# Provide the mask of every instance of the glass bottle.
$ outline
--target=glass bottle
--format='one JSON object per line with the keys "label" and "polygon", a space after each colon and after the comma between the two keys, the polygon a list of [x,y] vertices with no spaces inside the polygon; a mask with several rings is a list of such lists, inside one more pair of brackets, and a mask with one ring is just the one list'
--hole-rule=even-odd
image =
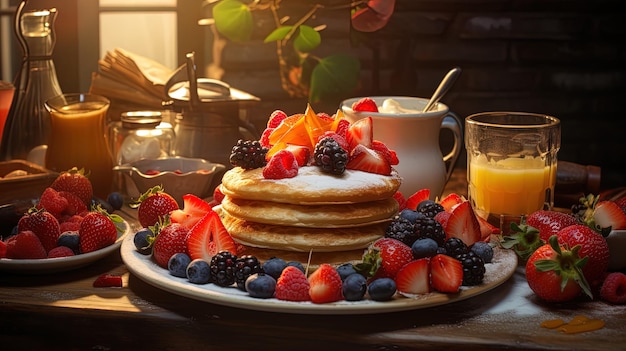
{"label": "glass bottle", "polygon": [[50,116],[44,105],[45,101],[62,93],[57,77],[55,66],[52,57],[53,50],[56,39],[53,27],[57,14],[57,9],[53,9],[22,12],[26,1],[22,1],[18,7],[15,18],[14,29],[24,54],[21,67],[15,79],[15,93],[4,130],[0,150],[0,156],[3,160],[18,159],[27,159],[30,151],[39,146],[47,144],[50,133]]}

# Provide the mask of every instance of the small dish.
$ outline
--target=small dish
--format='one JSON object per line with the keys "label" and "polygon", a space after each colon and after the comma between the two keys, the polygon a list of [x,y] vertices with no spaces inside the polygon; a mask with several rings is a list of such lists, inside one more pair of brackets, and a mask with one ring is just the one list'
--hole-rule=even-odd
{"label": "small dish", "polygon": [[[0,162],[0,205],[13,203],[17,200],[31,199],[39,197],[45,188],[51,185],[58,175],[58,173],[52,171],[44,168],[34,163],[24,160],[12,160],[10,161]],[[21,171],[21,175],[12,177],[8,174],[15,174]]]}
{"label": "small dish", "polygon": [[606,239],[609,247],[609,270],[614,271],[621,270],[626,268],[626,230],[612,230],[609,234]]}
{"label": "small dish", "polygon": [[223,164],[213,163],[200,158],[171,157],[154,159],[145,159],[114,167],[117,186],[125,195],[132,199],[136,199],[142,194],[154,186],[161,185],[166,193],[171,194],[180,206],[184,205],[182,198],[184,194],[193,194],[201,198],[205,198],[211,196],[215,187],[219,183],[226,168]]}

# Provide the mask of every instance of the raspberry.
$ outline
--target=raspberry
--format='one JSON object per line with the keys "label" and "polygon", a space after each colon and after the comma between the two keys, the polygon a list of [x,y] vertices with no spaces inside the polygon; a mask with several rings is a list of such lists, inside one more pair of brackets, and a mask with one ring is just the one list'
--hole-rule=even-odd
{"label": "raspberry", "polygon": [[270,116],[267,124],[267,128],[275,128],[288,116],[281,110],[276,110],[272,112]]}
{"label": "raspberry", "polygon": [[287,266],[283,271],[277,282],[275,293],[275,297],[280,300],[293,301],[310,301],[309,289],[310,285],[304,273],[295,266]]}
{"label": "raspberry", "polygon": [[266,128],[263,132],[259,141],[262,147],[268,148],[268,150],[271,146],[270,142],[269,141],[270,134],[276,129],[274,128]]}
{"label": "raspberry", "polygon": [[297,161],[294,156],[290,151],[283,149],[274,154],[269,161],[266,166],[263,170],[263,174],[264,178],[269,179],[276,179],[291,178],[295,177],[298,173],[298,166]]}
{"label": "raspberry", "polygon": [[602,285],[600,293],[601,298],[610,303],[615,304],[626,304],[626,274],[619,272],[614,272],[607,275]]}
{"label": "raspberry", "polygon": [[64,246],[57,246],[48,252],[48,258],[64,257],[73,256],[74,256],[74,254],[73,250],[68,247]]}

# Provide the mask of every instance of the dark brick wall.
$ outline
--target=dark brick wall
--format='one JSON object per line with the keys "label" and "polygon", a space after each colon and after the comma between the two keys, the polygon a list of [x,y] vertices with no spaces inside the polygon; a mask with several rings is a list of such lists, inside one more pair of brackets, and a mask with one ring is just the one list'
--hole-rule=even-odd
{"label": "dark brick wall", "polygon": [[[378,32],[367,35],[368,45],[351,45],[347,11],[325,11],[309,24],[324,23],[329,27],[322,32],[322,46],[315,53],[320,56],[338,52],[347,52],[360,58],[362,65],[362,81],[359,89],[351,96],[374,95],[395,95],[430,96],[440,80],[451,67],[460,66],[464,72],[443,101],[461,117],[477,112],[495,110],[510,110],[536,112],[554,115],[562,120],[562,146],[559,159],[602,166],[604,187],[626,185],[626,178],[622,172],[626,145],[626,117],[624,113],[626,62],[626,13],[621,9],[619,0],[508,0],[397,0],[395,12],[388,26]],[[274,44],[263,44],[260,36],[255,42],[245,45],[227,44],[222,62],[226,72],[222,79],[236,87],[261,97],[262,102],[252,109],[251,118],[261,126],[271,111],[281,109],[289,113],[304,112],[307,100],[290,98],[280,88]],[[319,112],[334,112],[342,99],[350,96],[338,96],[312,106]],[[262,20],[260,26],[270,23]]]}

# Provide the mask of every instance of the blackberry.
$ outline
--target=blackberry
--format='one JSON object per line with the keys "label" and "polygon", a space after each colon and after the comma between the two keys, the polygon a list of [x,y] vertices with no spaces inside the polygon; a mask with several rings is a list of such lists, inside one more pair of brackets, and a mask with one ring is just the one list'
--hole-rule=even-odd
{"label": "blackberry", "polygon": [[342,148],[336,140],[331,137],[325,137],[316,144],[314,154],[315,164],[320,167],[323,172],[338,175],[342,174],[345,170],[348,159],[348,152]]}
{"label": "blackberry", "polygon": [[418,236],[415,229],[415,225],[408,219],[404,217],[395,216],[386,229],[384,236],[388,238],[392,238],[402,242],[410,247],[418,238]]}
{"label": "blackberry", "polygon": [[455,237],[451,237],[446,240],[443,245],[447,255],[452,257],[456,257],[461,254],[468,252],[469,250],[466,244],[460,239]]}
{"label": "blackberry", "polygon": [[212,282],[219,286],[226,287],[230,286],[235,283],[235,262],[237,258],[236,256],[227,251],[221,251],[212,257],[210,263],[210,272],[211,282]]}
{"label": "blackberry", "polygon": [[430,238],[434,240],[439,246],[443,245],[446,239],[446,235],[442,226],[438,221],[431,217],[425,217],[417,219],[415,223],[415,232],[418,238]]}
{"label": "blackberry", "polygon": [[237,144],[232,149],[229,160],[232,165],[241,167],[245,169],[251,169],[264,167],[267,163],[265,157],[268,151],[268,148],[262,146],[258,140],[250,141],[252,140],[238,140]]}
{"label": "blackberry", "polygon": [[456,256],[455,258],[461,262],[463,267],[463,281],[462,285],[469,286],[473,286],[482,283],[484,277],[485,271],[485,267],[484,262],[481,257],[476,254],[472,251],[468,251]]}
{"label": "blackberry", "polygon": [[428,217],[433,218],[434,218],[437,213],[444,211],[444,209],[442,205],[432,200],[424,200],[419,203],[416,210],[421,213],[422,213]]}
{"label": "blackberry", "polygon": [[235,281],[237,286],[240,290],[245,291],[245,284],[246,280],[250,275],[263,272],[263,270],[260,263],[256,257],[250,255],[246,255],[236,259],[235,264]]}

